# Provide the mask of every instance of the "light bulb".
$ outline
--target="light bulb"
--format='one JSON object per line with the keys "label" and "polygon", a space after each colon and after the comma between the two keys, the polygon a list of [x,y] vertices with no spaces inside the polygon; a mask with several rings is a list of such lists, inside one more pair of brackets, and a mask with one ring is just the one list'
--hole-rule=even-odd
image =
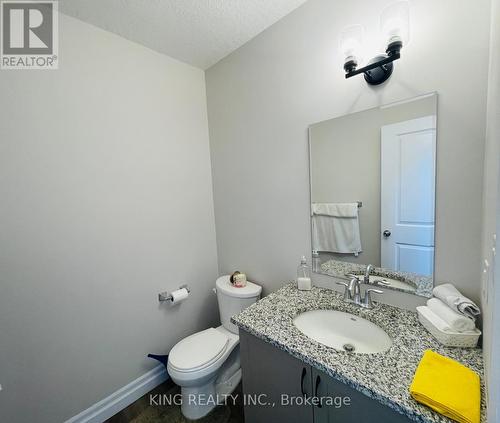
{"label": "light bulb", "polygon": [[344,57],[345,63],[353,62],[356,66],[362,59],[362,47],[364,31],[362,25],[355,25],[344,28],[340,35],[340,48],[342,53]]}
{"label": "light bulb", "polygon": [[388,46],[392,43],[397,42],[407,45],[410,38],[410,26],[409,1],[399,1],[389,5],[382,12],[380,18],[380,29],[384,38],[385,45]]}

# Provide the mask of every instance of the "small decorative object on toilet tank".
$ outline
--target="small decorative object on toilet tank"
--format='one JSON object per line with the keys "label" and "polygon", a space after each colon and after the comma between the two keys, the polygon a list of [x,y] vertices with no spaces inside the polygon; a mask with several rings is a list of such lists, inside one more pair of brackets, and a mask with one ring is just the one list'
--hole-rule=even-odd
{"label": "small decorative object on toilet tank", "polygon": [[235,271],[230,277],[230,281],[233,286],[236,287],[245,287],[247,284],[247,279],[245,274],[238,271]]}
{"label": "small decorative object on toilet tank", "polygon": [[312,286],[310,270],[305,256],[302,256],[300,264],[297,269],[297,285],[299,290],[311,290]]}

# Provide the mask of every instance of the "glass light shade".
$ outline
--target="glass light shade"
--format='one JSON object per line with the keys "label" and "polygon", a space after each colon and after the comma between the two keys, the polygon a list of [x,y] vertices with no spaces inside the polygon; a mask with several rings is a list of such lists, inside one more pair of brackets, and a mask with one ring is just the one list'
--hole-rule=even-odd
{"label": "glass light shade", "polygon": [[363,40],[364,30],[362,25],[353,25],[343,29],[340,35],[340,48],[346,63],[350,60],[355,60],[358,64],[362,59],[362,46]]}
{"label": "glass light shade", "polygon": [[386,46],[395,41],[402,41],[403,45],[407,45],[410,38],[410,24],[409,1],[399,1],[389,5],[382,12],[380,18],[380,29],[384,38],[385,46]]}

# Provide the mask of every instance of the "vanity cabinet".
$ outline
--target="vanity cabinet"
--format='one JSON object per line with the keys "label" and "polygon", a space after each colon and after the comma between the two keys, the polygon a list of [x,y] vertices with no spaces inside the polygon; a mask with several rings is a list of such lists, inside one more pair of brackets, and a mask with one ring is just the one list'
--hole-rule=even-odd
{"label": "vanity cabinet", "polygon": [[240,329],[240,349],[242,369],[243,393],[245,394],[244,409],[246,423],[269,423],[273,422],[300,423],[313,422],[313,408],[301,405],[282,405],[282,395],[299,398],[312,395],[312,368],[308,365],[277,348],[245,332]]}
{"label": "vanity cabinet", "polygon": [[[410,421],[407,417],[376,401],[371,399],[360,392],[313,368],[312,376],[313,380],[313,395],[319,398],[327,399],[331,399],[332,404],[318,404],[313,406],[314,418],[314,423],[339,423],[362,422],[407,423]],[[342,402],[347,398],[349,399],[349,406]]]}
{"label": "vanity cabinet", "polygon": [[[291,423],[361,423],[365,422],[408,423],[409,419],[387,407],[293,357],[289,354],[240,329],[240,343],[243,389],[245,396],[245,423],[256,423],[282,422]],[[322,402],[317,401],[321,397]]]}

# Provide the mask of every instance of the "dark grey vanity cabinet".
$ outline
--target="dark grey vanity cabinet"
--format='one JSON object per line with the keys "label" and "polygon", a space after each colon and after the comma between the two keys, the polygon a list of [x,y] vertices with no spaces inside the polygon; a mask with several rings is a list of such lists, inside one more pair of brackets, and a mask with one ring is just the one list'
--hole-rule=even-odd
{"label": "dark grey vanity cabinet", "polygon": [[[312,376],[313,378],[313,395],[319,398],[329,400],[331,404],[317,404],[313,406],[314,410],[314,423],[340,423],[363,422],[377,423],[381,422],[388,423],[407,423],[411,420],[401,414],[396,412],[390,408],[364,395],[360,392],[352,388],[313,368]],[[345,402],[349,399],[348,404]]]}
{"label": "dark grey vanity cabinet", "polygon": [[305,394],[310,397],[312,384],[312,371],[311,367],[281,350],[245,332],[240,329],[240,348],[242,369],[243,391],[245,395],[245,405],[244,410],[246,423],[302,423],[313,422],[313,408],[301,405],[282,405],[282,396],[302,398]]}
{"label": "dark grey vanity cabinet", "polygon": [[408,423],[409,419],[387,407],[293,357],[289,354],[255,337],[240,329],[240,339],[243,391],[245,395],[245,423],[252,423],[376,423]]}

